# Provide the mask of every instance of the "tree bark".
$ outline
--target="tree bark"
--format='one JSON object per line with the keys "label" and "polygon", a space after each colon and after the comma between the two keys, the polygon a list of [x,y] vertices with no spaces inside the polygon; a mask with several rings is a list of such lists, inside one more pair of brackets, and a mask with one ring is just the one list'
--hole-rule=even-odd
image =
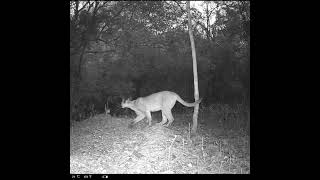
{"label": "tree bark", "polygon": [[79,58],[79,62],[77,70],[78,77],[81,82],[82,78],[82,70],[83,58],[86,47],[86,42],[82,48],[81,53]]}
{"label": "tree bark", "polygon": [[82,47],[82,50],[81,50],[77,68],[76,75],[73,75],[73,73],[71,78],[75,78],[74,79],[75,82],[71,84],[72,88],[71,86],[70,99],[70,117],[73,112],[73,108],[75,104],[76,104],[79,99],[80,95],[80,86],[82,79],[82,70],[84,62],[83,57],[85,53],[85,50],[87,46],[87,43],[85,42]]}
{"label": "tree bark", "polygon": [[[196,53],[194,40],[192,32],[192,27],[190,9],[190,1],[187,2],[188,20],[188,26],[189,34],[191,45],[192,52],[193,66],[194,85],[194,96],[196,102],[199,98],[198,81],[197,67],[196,54]],[[196,134],[198,122],[198,116],[199,108],[199,104],[197,104],[194,108],[193,120],[192,133],[193,135]]]}

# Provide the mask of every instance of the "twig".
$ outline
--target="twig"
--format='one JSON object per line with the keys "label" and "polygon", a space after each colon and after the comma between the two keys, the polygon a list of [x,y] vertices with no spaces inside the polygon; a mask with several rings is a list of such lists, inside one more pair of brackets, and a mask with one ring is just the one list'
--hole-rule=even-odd
{"label": "twig", "polygon": [[106,103],[105,106],[105,114],[107,117],[107,112]]}
{"label": "twig", "polygon": [[183,151],[184,149],[184,137],[183,139]]}
{"label": "twig", "polygon": [[231,156],[229,159],[229,172],[232,172],[230,171],[231,161]]}
{"label": "twig", "polygon": [[204,142],[203,137],[202,135],[202,146],[201,147],[202,151],[202,155],[204,159],[205,162],[204,150],[203,146],[204,148]]}
{"label": "twig", "polygon": [[189,136],[189,141],[190,139],[190,122],[189,125],[189,130],[188,128],[189,134],[188,133]]}
{"label": "twig", "polygon": [[107,107],[105,103],[105,113],[106,117],[110,112],[110,109],[108,107],[108,101],[107,103]]}
{"label": "twig", "polygon": [[168,171],[169,169],[171,156],[171,148],[177,136],[176,134],[169,148],[169,152],[168,163]]}
{"label": "twig", "polygon": [[199,175],[199,157],[197,157],[197,172]]}

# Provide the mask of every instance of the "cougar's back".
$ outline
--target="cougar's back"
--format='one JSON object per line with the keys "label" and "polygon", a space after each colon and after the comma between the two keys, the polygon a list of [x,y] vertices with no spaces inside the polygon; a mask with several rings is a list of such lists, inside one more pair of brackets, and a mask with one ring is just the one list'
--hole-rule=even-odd
{"label": "cougar's back", "polygon": [[162,107],[170,107],[170,109],[174,106],[177,98],[177,94],[173,92],[167,91],[160,91],[162,92],[155,93],[148,96],[144,97],[140,99],[141,103],[145,105],[148,110],[153,111],[158,111],[162,109],[164,108]]}

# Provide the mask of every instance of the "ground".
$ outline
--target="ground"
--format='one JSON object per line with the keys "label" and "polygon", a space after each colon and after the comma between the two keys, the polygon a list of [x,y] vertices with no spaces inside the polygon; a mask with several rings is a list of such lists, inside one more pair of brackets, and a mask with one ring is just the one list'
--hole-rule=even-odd
{"label": "ground", "polygon": [[242,132],[222,129],[212,120],[205,121],[210,123],[202,123],[204,117],[199,116],[199,122],[197,135],[190,137],[189,127],[192,123],[192,113],[182,114],[184,115],[174,114],[175,120],[172,125],[168,128],[155,124],[161,121],[161,117],[154,115],[151,127],[147,126],[146,119],[135,124],[133,128],[127,128],[133,117],[115,118],[105,114],[101,114],[81,122],[73,123],[70,129],[70,173],[73,174],[176,174],[220,174],[224,173],[241,174],[246,174],[250,173],[250,153],[249,136]]}

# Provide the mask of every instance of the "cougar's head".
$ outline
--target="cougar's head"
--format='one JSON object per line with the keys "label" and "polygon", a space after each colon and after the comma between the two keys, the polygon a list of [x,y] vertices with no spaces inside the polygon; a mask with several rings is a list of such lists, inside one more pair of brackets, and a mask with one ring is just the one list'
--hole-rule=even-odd
{"label": "cougar's head", "polygon": [[130,98],[126,100],[122,99],[121,106],[123,108],[129,107],[132,103],[131,104],[132,100],[131,102]]}

